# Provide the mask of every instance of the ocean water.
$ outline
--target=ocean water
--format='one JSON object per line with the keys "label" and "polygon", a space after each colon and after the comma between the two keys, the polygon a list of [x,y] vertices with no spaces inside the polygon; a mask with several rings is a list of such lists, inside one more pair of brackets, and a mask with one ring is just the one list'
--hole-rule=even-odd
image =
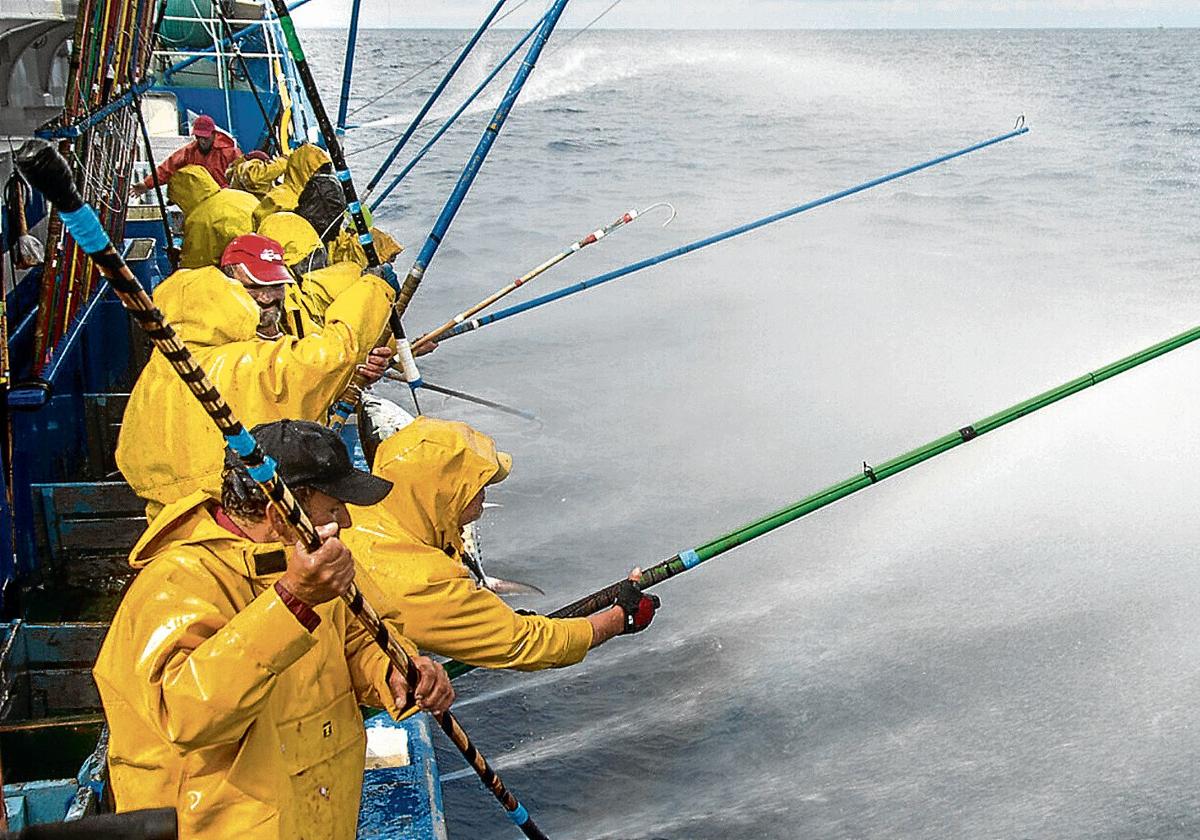
{"label": "ocean water", "polygon": [[[517,603],[544,611],[726,531],[903,451],[1200,323],[1200,38],[1194,30],[908,32],[590,32],[556,33],[435,259],[406,319],[411,334],[428,329],[627,209],[670,200],[679,216],[665,229],[657,212],[572,258],[509,299],[516,301],[1004,132],[1024,113],[1030,134],[453,340],[423,362],[426,378],[536,411],[541,425],[425,395],[426,411],[476,423],[516,458],[481,529],[489,572],[538,584],[548,595]],[[1200,517],[1200,346],[1152,362],[737,549],[659,588],[664,607],[647,633],[612,641],[567,671],[474,674],[460,681],[459,718],[553,838],[1192,838],[1200,835]],[[499,96],[497,88],[418,166],[376,218],[415,250],[423,240]],[[361,105],[466,38],[463,31],[364,31],[351,104]],[[359,111],[345,141],[361,185],[387,150],[364,148],[402,129],[439,77],[430,72]],[[513,837],[515,832],[453,751],[440,753],[452,837]],[[488,37],[434,115],[446,115],[518,36],[509,30]],[[332,93],[342,61],[341,33],[304,32],[309,58]]]}

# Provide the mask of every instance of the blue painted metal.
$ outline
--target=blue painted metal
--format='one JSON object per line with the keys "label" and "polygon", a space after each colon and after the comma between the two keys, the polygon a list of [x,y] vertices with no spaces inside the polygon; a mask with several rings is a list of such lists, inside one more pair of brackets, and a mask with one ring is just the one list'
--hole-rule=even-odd
{"label": "blue painted metal", "polygon": [[338,135],[343,134],[345,130],[356,47],[361,0],[353,0],[345,53],[342,82],[336,128]]}
{"label": "blue painted metal", "polygon": [[[424,104],[366,186],[367,195],[371,192],[389,168],[459,69],[507,0],[499,0],[466,44],[455,61],[429,96]],[[339,128],[345,128],[345,114],[349,85],[344,76],[342,105],[339,115]],[[501,67],[509,61],[507,56],[500,64]],[[355,0],[355,16],[357,13],[357,5],[360,0]],[[352,16],[352,29],[356,21]],[[493,78],[497,69],[489,78]],[[348,68],[350,58],[348,53]]]}
{"label": "blue painted metal", "polygon": [[445,133],[502,70],[526,42],[538,31],[545,21],[544,16],[530,28],[527,32],[509,51],[489,74],[473,91],[459,107],[439,128],[401,172],[397,174],[378,197],[370,205],[371,211],[375,211],[433,146]]}
{"label": "blue painted metal", "polygon": [[1009,132],[929,160],[827,195],[797,206],[692,242],[575,284],[570,285],[488,315],[459,324],[441,336],[439,342],[448,339],[622,277],[790,217],[956,158],[1026,133],[1030,129],[1022,127]]}
{"label": "blue painted metal", "polygon": [[367,720],[367,729],[389,729],[403,732],[407,735],[409,763],[405,766],[368,769],[365,773],[357,836],[359,840],[445,840],[446,831],[439,776],[427,716],[421,713],[395,723],[387,714],[379,714]]}
{"label": "blue painted metal", "polygon": [[76,779],[58,779],[54,780],[42,780],[6,785],[2,788],[9,812],[9,831],[20,831],[31,825],[62,821],[79,787]]}

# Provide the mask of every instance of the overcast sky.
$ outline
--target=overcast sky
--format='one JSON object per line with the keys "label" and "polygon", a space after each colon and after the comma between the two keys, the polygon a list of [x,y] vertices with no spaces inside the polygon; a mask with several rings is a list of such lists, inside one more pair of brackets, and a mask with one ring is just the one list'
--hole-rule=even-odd
{"label": "overcast sky", "polygon": [[[1200,0],[622,0],[595,28],[694,28],[723,29],[798,28],[884,28],[1109,27],[1200,26]],[[492,6],[495,0],[363,0],[361,27],[474,28]],[[314,0],[294,14],[301,26],[345,28],[352,0]],[[612,0],[571,0],[561,25],[567,28],[581,28],[611,4]],[[507,23],[531,21],[536,8],[545,8],[547,0],[529,0]],[[509,8],[520,0],[509,0]]]}

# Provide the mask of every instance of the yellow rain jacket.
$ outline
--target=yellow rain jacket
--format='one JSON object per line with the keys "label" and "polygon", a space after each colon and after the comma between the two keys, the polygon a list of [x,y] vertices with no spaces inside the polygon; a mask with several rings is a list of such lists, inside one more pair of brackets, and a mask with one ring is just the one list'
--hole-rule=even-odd
{"label": "yellow rain jacket", "polygon": [[[343,228],[329,246],[329,258],[331,262],[353,262],[365,268],[369,264],[364,250],[358,240],[358,235],[354,230]],[[403,251],[403,246],[388,234],[375,227],[371,227],[370,231],[374,239],[378,256],[383,263],[389,262]]]}
{"label": "yellow rain jacket", "polygon": [[464,424],[421,416],[382,442],[377,450],[373,473],[394,482],[393,489],[381,503],[367,508],[351,507],[354,526],[342,535],[364,573],[359,585],[381,613],[396,621],[402,611],[405,633],[422,649],[484,667],[532,670],[576,664],[585,657],[594,636],[587,618],[555,619],[517,614],[494,593],[477,586],[460,559],[463,549],[459,518],[468,503],[500,469],[493,440]]}
{"label": "yellow rain jacket", "polygon": [[[364,767],[365,737],[359,704],[385,707],[395,718],[400,712],[387,684],[388,661],[339,598],[315,608],[322,621],[310,634],[273,590],[292,548],[281,543],[257,543],[229,532],[213,519],[210,499],[196,492],[166,508],[134,547],[129,561],[139,572],[115,615],[93,670],[110,730],[108,765],[118,811],[167,807],[177,808],[181,840],[352,840],[355,836]],[[407,651],[416,652],[393,622],[391,628]]]}
{"label": "yellow rain jacket", "polygon": [[331,162],[327,152],[316,145],[306,143],[300,146],[290,154],[283,176],[283,183],[269,190],[252,213],[255,230],[268,215],[275,212],[295,210],[301,193],[310,178],[324,165]]}
{"label": "yellow rain jacket", "polygon": [[[381,280],[368,274],[330,304],[321,334],[269,341],[254,337],[260,311],[241,285],[214,268],[176,272],[156,290],[153,298],[245,427],[286,418],[324,422],[328,408],[384,329],[394,292]],[[164,357],[155,351],[130,395],[117,446],[117,464],[134,491],[146,501],[148,517],[153,518],[162,507],[201,489],[218,498],[223,457],[223,439],[206,413]]]}
{"label": "yellow rain jacket", "polygon": [[284,174],[288,161],[287,157],[279,156],[267,161],[243,157],[234,161],[228,169],[226,175],[230,187],[242,190],[253,194],[260,199],[274,186],[276,181]]}
{"label": "yellow rain jacket", "polygon": [[198,268],[217,265],[226,246],[236,236],[254,232],[250,216],[258,202],[254,196],[241,190],[220,188],[206,168],[196,165],[187,165],[175,172],[168,183],[168,199],[183,211],[183,245],[180,258],[181,268]]}

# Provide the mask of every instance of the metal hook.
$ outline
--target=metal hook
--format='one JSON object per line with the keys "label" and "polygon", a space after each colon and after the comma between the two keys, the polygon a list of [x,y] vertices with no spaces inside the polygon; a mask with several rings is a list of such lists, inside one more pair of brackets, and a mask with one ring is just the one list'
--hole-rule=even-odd
{"label": "metal hook", "polygon": [[1018,117],[1015,122],[1013,130],[1019,129],[1023,127],[1025,123],[1025,116],[1022,112]]}
{"label": "metal hook", "polygon": [[677,214],[675,207],[670,202],[662,201],[653,204],[640,211],[638,215],[643,215],[650,211],[659,207],[666,207],[670,209],[670,217],[661,226],[665,227],[673,221]]}

